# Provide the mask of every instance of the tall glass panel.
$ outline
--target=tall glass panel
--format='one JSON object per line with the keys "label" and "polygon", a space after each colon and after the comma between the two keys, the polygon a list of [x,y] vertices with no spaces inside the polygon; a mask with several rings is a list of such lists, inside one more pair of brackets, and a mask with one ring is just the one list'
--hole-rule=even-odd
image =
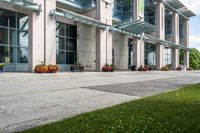
{"label": "tall glass panel", "polygon": [[57,53],[56,51],[57,64],[74,64],[77,60],[77,37],[76,39],[77,33],[76,29],[77,30],[76,26],[74,26],[58,22],[57,21],[57,26],[56,30],[57,36],[56,43]]}
{"label": "tall glass panel", "polygon": [[164,53],[164,65],[172,65],[172,49],[170,48],[165,48]]}
{"label": "tall glass panel", "polygon": [[172,27],[173,29],[172,24],[172,12],[166,9],[165,12],[165,32],[166,40],[168,37],[172,37]]}
{"label": "tall glass panel", "polygon": [[156,66],[156,46],[155,45],[146,43],[145,46],[145,65],[150,66],[153,68],[157,67]]}
{"label": "tall glass panel", "polygon": [[147,22],[153,25],[156,25],[156,4],[154,0],[144,0],[144,18],[145,22]]}

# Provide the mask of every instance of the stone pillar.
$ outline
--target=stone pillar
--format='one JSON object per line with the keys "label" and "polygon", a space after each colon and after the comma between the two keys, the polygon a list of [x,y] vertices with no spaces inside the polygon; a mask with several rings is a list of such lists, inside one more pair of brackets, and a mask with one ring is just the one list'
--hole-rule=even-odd
{"label": "stone pillar", "polygon": [[45,16],[44,25],[45,30],[44,32],[45,42],[44,46],[45,50],[45,61],[46,65],[52,64],[56,64],[56,19],[51,17],[49,14],[52,9],[56,9],[56,0],[44,0],[45,2],[44,12]]}
{"label": "stone pillar", "polygon": [[[185,20],[184,27],[185,34],[184,37],[185,38],[184,45],[186,48],[189,48],[189,21],[187,20]],[[184,64],[188,69],[190,67],[189,60],[189,51],[185,51],[184,54]]]}
{"label": "stone pillar", "polygon": [[39,64],[42,61],[44,61],[44,1],[38,0],[33,0],[33,2],[35,2],[39,4],[41,4],[42,8],[43,11],[39,14],[35,12],[31,12],[29,16],[29,49],[29,71],[32,72],[34,71],[35,66]]}
{"label": "stone pillar", "polygon": [[[163,3],[159,0],[157,2],[157,37],[162,40],[165,40],[165,8]],[[159,70],[164,66],[164,46],[162,44],[158,43],[156,45],[156,69]]]}
{"label": "stone pillar", "polygon": [[[110,31],[107,29],[101,29],[97,28],[96,33],[96,55],[96,67],[97,71],[101,71],[101,69],[106,63],[111,64],[112,62],[112,32],[108,32]],[[110,0],[98,0],[97,3],[97,19],[104,23],[109,24],[107,25],[112,25],[112,1]]]}
{"label": "stone pillar", "polygon": [[[173,18],[173,42],[177,44],[179,44],[179,17],[178,13],[174,12],[173,15],[172,20]],[[172,68],[175,70],[179,65],[179,49],[175,48],[172,48]]]}
{"label": "stone pillar", "polygon": [[133,46],[133,65],[137,67],[136,68],[137,70],[140,66],[140,65],[144,66],[144,41],[137,39],[134,38],[133,43],[134,41]]}
{"label": "stone pillar", "polygon": [[[144,40],[140,39],[134,38],[133,51],[133,63],[136,67],[137,70],[141,65],[144,66],[144,44],[145,44]],[[140,11],[139,8],[139,0],[134,0],[133,3],[133,14],[134,12],[133,17],[134,20],[139,20],[144,21],[144,12]]]}

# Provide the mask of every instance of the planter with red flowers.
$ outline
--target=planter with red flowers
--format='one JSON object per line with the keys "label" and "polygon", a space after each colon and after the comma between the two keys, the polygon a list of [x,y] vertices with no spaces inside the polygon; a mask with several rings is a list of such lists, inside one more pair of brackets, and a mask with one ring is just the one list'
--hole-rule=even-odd
{"label": "planter with red flowers", "polygon": [[56,73],[58,70],[58,66],[56,65],[50,65],[46,66],[44,62],[41,62],[41,64],[37,65],[34,70],[36,73]]}
{"label": "planter with red flowers", "polygon": [[144,66],[143,68],[142,64],[138,69],[138,71],[149,71],[149,67],[148,66]]}
{"label": "planter with red flowers", "polygon": [[112,64],[106,64],[102,67],[102,71],[105,72],[111,72],[115,71],[115,66]]}

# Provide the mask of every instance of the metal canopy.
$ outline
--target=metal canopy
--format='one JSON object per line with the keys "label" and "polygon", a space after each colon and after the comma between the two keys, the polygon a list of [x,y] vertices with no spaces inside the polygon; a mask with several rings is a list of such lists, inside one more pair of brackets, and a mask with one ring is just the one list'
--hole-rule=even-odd
{"label": "metal canopy", "polygon": [[167,0],[165,1],[173,7],[173,8],[178,9],[185,7],[183,3],[178,0]]}
{"label": "metal canopy", "polygon": [[43,10],[41,10],[41,5],[40,5],[29,0],[0,0],[0,2],[8,3],[16,6],[22,7],[26,9],[28,9],[39,13]]}
{"label": "metal canopy", "polygon": [[159,39],[159,38],[149,35],[145,34],[145,36],[147,39],[148,40],[157,42],[162,44],[162,45],[174,47],[179,49],[190,50],[184,46],[180,44],[178,44],[168,41]]}
{"label": "metal canopy", "polygon": [[64,5],[72,6],[80,10],[85,11],[96,8],[96,1],[94,0],[85,0],[87,1],[81,0],[55,0],[58,2]]}
{"label": "metal canopy", "polygon": [[164,2],[166,6],[172,10],[176,12],[183,17],[188,20],[190,17],[196,16],[197,15],[190,10],[179,0],[162,0],[163,4]]}
{"label": "metal canopy", "polygon": [[137,21],[131,21],[118,24],[118,25],[117,27],[121,30],[132,33],[137,34],[141,34],[141,33],[154,31],[156,30],[156,26],[153,25],[146,22],[139,20],[135,20]]}
{"label": "metal canopy", "polygon": [[69,11],[65,10],[61,10],[57,9],[59,10],[52,10],[50,13],[51,16],[55,16],[64,17],[67,19],[68,19],[78,22],[90,25],[97,26],[95,27],[106,29],[108,27],[110,27],[110,25],[106,24],[92,18],[82,15]]}
{"label": "metal canopy", "polygon": [[189,18],[190,17],[196,16],[196,14],[192,12],[192,11],[185,7],[178,10],[180,11],[180,12]]}

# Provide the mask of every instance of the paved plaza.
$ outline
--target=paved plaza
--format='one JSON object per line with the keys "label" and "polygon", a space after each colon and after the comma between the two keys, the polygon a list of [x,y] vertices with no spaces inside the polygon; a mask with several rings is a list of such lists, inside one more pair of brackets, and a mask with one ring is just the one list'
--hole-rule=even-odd
{"label": "paved plaza", "polygon": [[173,90],[183,86],[200,82],[200,71],[183,72],[185,71],[177,72],[178,71],[163,72],[159,72],[119,72],[107,73],[93,72],[73,73],[67,72],[52,74],[17,73],[0,73],[0,132],[9,132],[18,131],[39,125],[63,119],[82,113],[119,104],[125,102],[156,94]]}

